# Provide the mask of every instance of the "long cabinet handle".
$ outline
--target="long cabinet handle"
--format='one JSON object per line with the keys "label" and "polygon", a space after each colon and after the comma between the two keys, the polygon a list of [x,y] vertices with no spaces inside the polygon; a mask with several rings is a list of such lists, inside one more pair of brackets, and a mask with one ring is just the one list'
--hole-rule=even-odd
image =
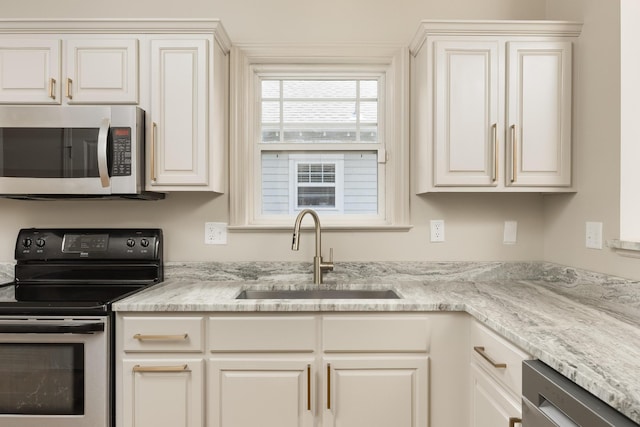
{"label": "long cabinet handle", "polygon": [[49,97],[53,99],[55,99],[56,98],[55,93],[55,89],[56,81],[54,78],[50,78],[49,81]]}
{"label": "long cabinet handle", "polygon": [[329,362],[327,365],[327,409],[330,410],[331,408],[331,368]]}
{"label": "long cabinet handle", "polygon": [[311,412],[311,366],[309,363],[307,366],[307,410]]}
{"label": "long cabinet handle", "polygon": [[475,352],[476,352],[492,365],[495,368],[506,368],[508,364],[504,363],[499,363],[493,360],[485,351],[485,347],[481,346],[474,346],[473,348]]}
{"label": "long cabinet handle", "polygon": [[173,372],[191,372],[187,364],[171,366],[147,366],[135,365],[133,368],[133,372],[150,372],[161,373],[168,372],[166,373]]}
{"label": "long cabinet handle", "polygon": [[68,99],[72,99],[71,87],[72,85],[72,80],[71,78],[67,78],[66,91],[66,96]]}
{"label": "long cabinet handle", "polygon": [[153,122],[152,127],[152,138],[150,158],[150,169],[151,169],[150,173],[152,182],[154,182],[157,180],[156,173],[155,157],[156,155],[155,150],[156,152],[157,123]]}
{"label": "long cabinet handle", "polygon": [[152,335],[134,334],[133,338],[140,341],[185,341],[188,337],[188,333],[183,334],[169,335]]}
{"label": "long cabinet handle", "polygon": [[517,160],[518,158],[517,153],[517,131],[515,124],[511,126],[512,148],[512,172],[511,183],[515,182],[517,179]]}
{"label": "long cabinet handle", "polygon": [[497,129],[497,125],[495,122],[492,126],[493,153],[494,154],[493,159],[493,171],[492,180],[493,182],[497,181],[498,177],[499,154],[498,143]]}
{"label": "long cabinet handle", "polygon": [[522,419],[517,417],[510,417],[509,420],[509,427],[515,427],[515,424],[519,423],[520,424],[522,423]]}

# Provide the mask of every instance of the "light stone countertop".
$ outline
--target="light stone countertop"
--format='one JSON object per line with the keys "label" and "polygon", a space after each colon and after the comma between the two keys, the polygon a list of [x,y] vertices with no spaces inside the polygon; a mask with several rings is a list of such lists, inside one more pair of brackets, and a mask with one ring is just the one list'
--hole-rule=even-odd
{"label": "light stone countertop", "polygon": [[392,288],[403,297],[399,300],[235,300],[236,296],[244,289],[285,289],[316,288],[309,283],[311,267],[306,264],[269,263],[167,264],[167,281],[114,304],[115,311],[168,312],[415,312],[464,311],[594,394],[635,421],[640,422],[640,295],[640,286],[638,282],[542,263],[345,263],[327,276],[326,288],[369,289]]}

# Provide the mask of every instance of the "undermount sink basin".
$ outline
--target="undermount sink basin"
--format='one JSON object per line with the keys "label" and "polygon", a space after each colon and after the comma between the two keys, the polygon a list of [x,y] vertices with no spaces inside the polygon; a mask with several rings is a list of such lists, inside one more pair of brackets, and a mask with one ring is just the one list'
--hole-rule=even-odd
{"label": "undermount sink basin", "polygon": [[306,289],[302,290],[243,290],[235,299],[401,299],[393,290],[360,290],[338,289]]}

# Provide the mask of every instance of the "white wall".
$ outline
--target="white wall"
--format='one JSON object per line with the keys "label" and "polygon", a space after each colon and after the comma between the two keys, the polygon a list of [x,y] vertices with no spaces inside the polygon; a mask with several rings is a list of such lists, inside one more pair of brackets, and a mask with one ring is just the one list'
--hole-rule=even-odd
{"label": "white wall", "polygon": [[604,225],[604,241],[620,238],[620,170],[621,110],[620,27],[620,0],[547,0],[547,18],[552,19],[567,19],[585,22],[578,46],[579,53],[575,66],[578,76],[575,86],[576,99],[575,134],[578,155],[577,162],[578,193],[574,196],[544,196],[544,260],[630,278],[640,278],[640,260],[619,256],[607,247],[601,250],[585,248],[585,221],[601,221]]}
{"label": "white wall", "polygon": [[[2,4],[2,18],[52,18],[143,17],[220,18],[234,42],[388,42],[409,44],[421,19],[543,19],[545,14],[545,0],[326,0],[321,2],[306,0],[185,0],[181,1],[135,0],[115,0],[105,3],[82,0],[57,1],[54,8],[49,0],[31,0]],[[335,247],[335,263],[352,260],[536,260],[543,259],[543,202],[541,194],[437,194],[411,197],[411,219],[414,226],[409,232],[331,232],[324,235],[324,248]],[[19,227],[38,226],[155,226],[164,228],[167,242],[166,259],[170,261],[227,260],[311,260],[313,248],[312,233],[304,233],[299,253],[290,251],[290,232],[270,233],[243,232],[230,234],[227,246],[207,246],[203,245],[204,221],[228,221],[229,195],[169,194],[167,200],[155,202],[121,201],[76,201],[32,202],[0,199],[0,261],[13,261],[13,243]],[[428,225],[429,219],[444,219],[446,223],[446,243],[429,244]],[[501,243],[504,220],[518,220],[518,244],[509,246]],[[548,216],[571,200],[570,196],[558,196],[558,203],[547,203]]]}

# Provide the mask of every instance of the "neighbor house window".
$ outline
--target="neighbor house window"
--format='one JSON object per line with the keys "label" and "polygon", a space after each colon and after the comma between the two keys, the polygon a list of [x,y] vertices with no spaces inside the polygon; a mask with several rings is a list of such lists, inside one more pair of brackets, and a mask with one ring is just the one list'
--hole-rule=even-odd
{"label": "neighbor house window", "polygon": [[[236,133],[235,148],[232,152],[232,166],[242,169],[243,173],[232,174],[232,195],[239,198],[232,206],[232,226],[258,226],[290,225],[293,217],[305,208],[315,209],[323,218],[323,225],[346,226],[390,226],[405,225],[408,211],[408,153],[405,115],[398,114],[399,100],[405,99],[398,86],[395,66],[405,65],[396,55],[381,63],[370,60],[353,63],[338,63],[329,57],[326,64],[321,59],[305,60],[296,55],[274,63],[273,56],[266,60],[249,48],[248,53],[238,50],[239,66],[244,67],[237,90],[238,98],[237,112]],[[407,200],[399,202],[400,195]]]}

